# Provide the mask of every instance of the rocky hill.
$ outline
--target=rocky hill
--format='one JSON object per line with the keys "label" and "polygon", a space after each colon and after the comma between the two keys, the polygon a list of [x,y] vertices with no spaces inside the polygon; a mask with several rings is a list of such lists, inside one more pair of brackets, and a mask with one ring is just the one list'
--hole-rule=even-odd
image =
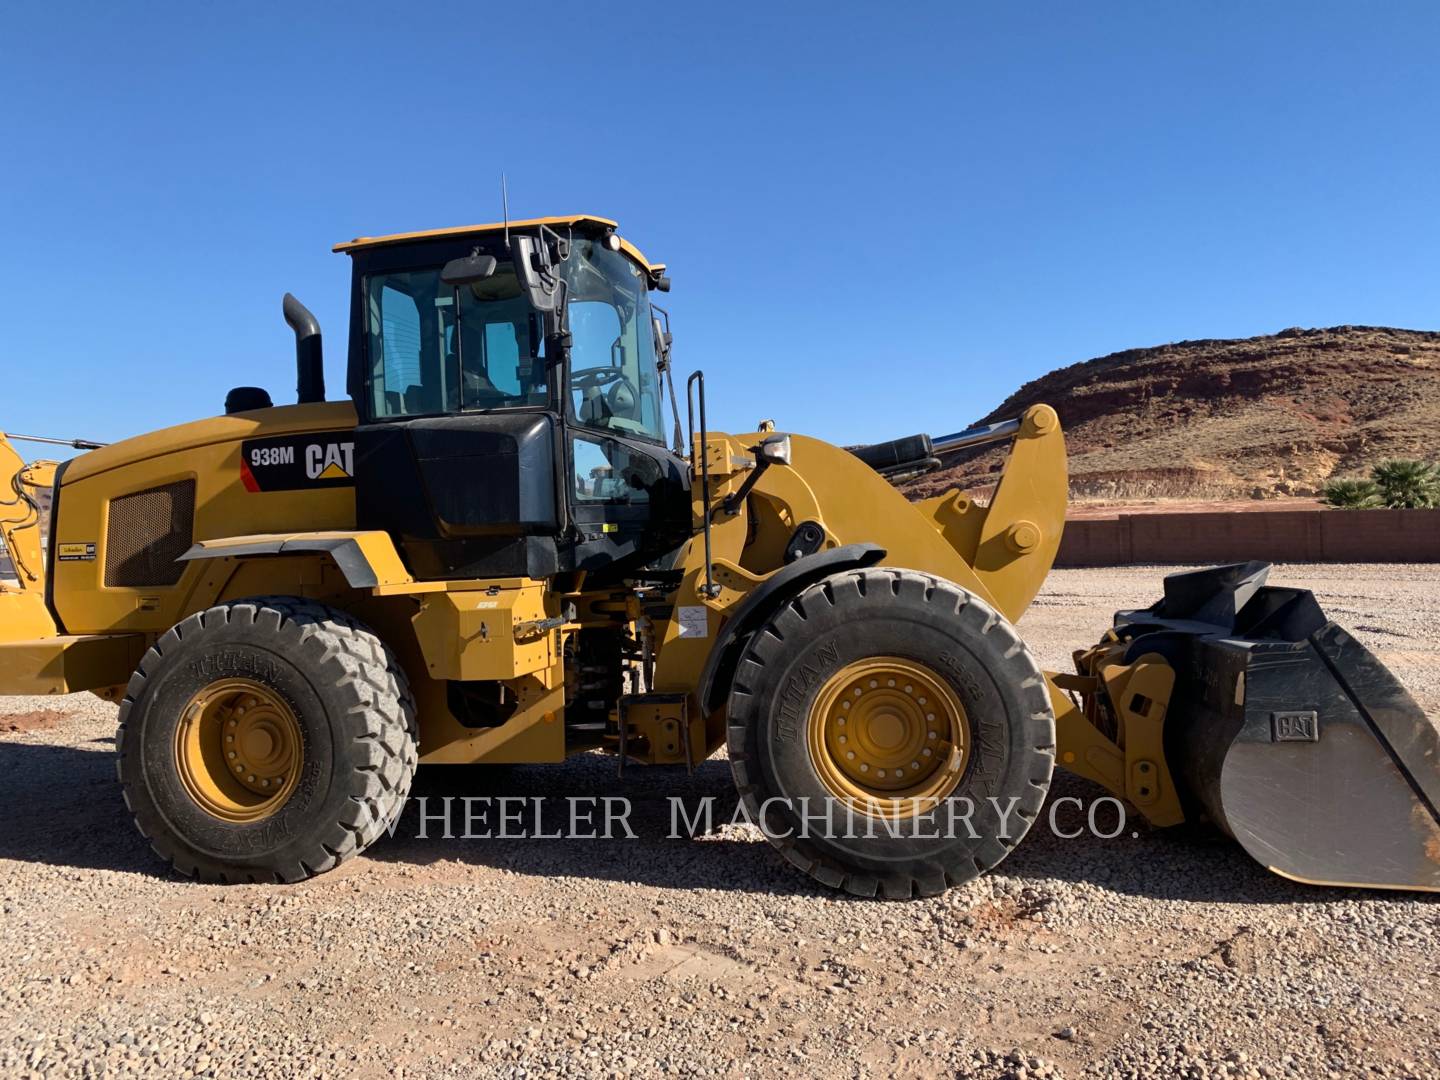
{"label": "rocky hill", "polygon": [[[1385,456],[1440,457],[1440,333],[1360,326],[1341,326],[1324,329],[1288,329],[1274,335],[1232,340],[1197,340],[1121,352],[1062,368],[1025,385],[983,419],[989,421],[1015,416],[1034,403],[1047,402],[1057,409],[1067,432],[1073,497],[1110,500],[1259,498],[1315,495],[1330,476],[1361,473]],[[906,493],[919,498],[957,485],[980,494],[995,481],[1004,453],[993,449],[949,458],[945,469],[905,484]]]}

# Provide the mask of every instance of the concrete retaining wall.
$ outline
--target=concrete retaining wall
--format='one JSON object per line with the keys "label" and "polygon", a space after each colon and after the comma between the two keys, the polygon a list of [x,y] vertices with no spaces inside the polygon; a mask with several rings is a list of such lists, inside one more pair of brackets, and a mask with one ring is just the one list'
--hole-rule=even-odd
{"label": "concrete retaining wall", "polygon": [[1225,563],[1250,559],[1279,562],[1440,562],[1440,510],[1365,510],[1217,512],[1120,515],[1114,518],[1067,521],[1056,565],[1066,567],[1170,563],[1179,564]]}

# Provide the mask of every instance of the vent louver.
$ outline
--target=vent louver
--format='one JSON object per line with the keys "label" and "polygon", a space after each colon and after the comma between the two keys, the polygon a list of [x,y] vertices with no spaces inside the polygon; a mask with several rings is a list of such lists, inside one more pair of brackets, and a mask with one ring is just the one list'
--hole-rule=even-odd
{"label": "vent louver", "polygon": [[183,573],[186,564],[175,561],[192,546],[195,496],[195,480],[189,479],[115,498],[110,502],[106,537],[104,583],[108,587],[146,587],[175,585]]}

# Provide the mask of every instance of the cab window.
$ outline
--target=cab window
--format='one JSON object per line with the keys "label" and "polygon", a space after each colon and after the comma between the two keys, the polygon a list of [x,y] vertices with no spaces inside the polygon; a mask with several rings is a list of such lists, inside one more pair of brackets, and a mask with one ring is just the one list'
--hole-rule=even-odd
{"label": "cab window", "polygon": [[575,437],[572,442],[575,499],[580,504],[641,504],[650,502],[650,491],[661,479],[659,467],[652,458],[612,440]]}
{"label": "cab window", "polygon": [[541,320],[521,294],[512,266],[502,265],[492,277],[454,289],[441,283],[438,269],[372,275],[366,280],[367,342],[372,416],[380,418],[547,405],[549,393]]}
{"label": "cab window", "polygon": [[576,238],[569,257],[560,267],[568,287],[567,319],[572,338],[569,379],[571,416],[581,425],[663,442],[660,379],[645,273],[624,254],[607,249],[598,239]]}
{"label": "cab window", "polygon": [[367,281],[366,299],[372,411],[375,416],[421,415],[443,411],[448,386],[443,360],[444,348],[452,339],[453,298],[438,296],[438,272],[427,272],[375,275]]}

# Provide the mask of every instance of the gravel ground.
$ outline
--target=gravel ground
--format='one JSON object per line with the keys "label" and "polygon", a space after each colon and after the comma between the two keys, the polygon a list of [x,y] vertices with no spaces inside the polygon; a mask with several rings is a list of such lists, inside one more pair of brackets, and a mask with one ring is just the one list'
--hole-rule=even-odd
{"label": "gravel ground", "polygon": [[[635,768],[619,782],[612,762],[591,754],[561,767],[421,772],[430,802],[447,794],[630,795],[637,840],[453,840],[421,839],[413,803],[394,836],[338,870],[297,887],[199,887],[162,874],[123,812],[111,759],[114,707],[87,697],[0,700],[0,906],[0,1073],[7,1075],[399,1076],[704,1075],[1043,1077],[1440,1076],[1440,908],[1433,897],[1318,889],[1275,878],[1224,839],[1205,831],[1128,829],[1115,839],[1062,840],[1037,827],[998,872],[932,901],[893,903],[847,899],[811,887],[746,826],[726,826],[698,840],[670,840],[665,794],[716,795],[723,815],[734,803],[724,762],[708,761],[696,774]],[[1440,567],[1277,567],[1276,580],[1314,587],[1329,611],[1380,653],[1431,711],[1440,711]],[[1057,571],[1021,627],[1049,667],[1067,666],[1069,649],[1094,639],[1115,607],[1144,604],[1158,595],[1161,568]],[[1059,777],[1055,794],[1098,795],[1084,782]]]}

